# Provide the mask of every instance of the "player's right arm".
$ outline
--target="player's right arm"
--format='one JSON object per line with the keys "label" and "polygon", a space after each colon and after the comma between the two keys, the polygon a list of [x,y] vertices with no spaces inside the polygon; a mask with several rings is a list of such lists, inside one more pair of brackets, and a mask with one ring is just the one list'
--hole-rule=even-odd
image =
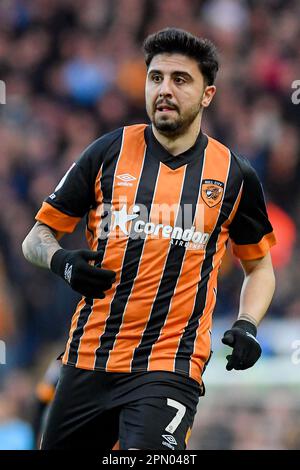
{"label": "player's right arm", "polygon": [[[76,291],[88,298],[105,298],[104,292],[110,289],[115,281],[116,275],[114,271],[101,268],[104,252],[88,250],[67,250],[62,248],[58,241],[65,233],[72,233],[79,222],[91,209],[96,207],[100,200],[96,200],[95,187],[98,175],[100,175],[104,157],[108,147],[117,140],[118,146],[122,133],[118,130],[97,140],[85,149],[78,161],[73,164],[52,193],[44,202],[36,216],[37,222],[24,240],[22,247],[25,258],[30,262],[38,266],[47,268],[59,276],[65,281]],[[96,191],[100,192],[100,188]]]}
{"label": "player's right arm", "polygon": [[22,244],[22,250],[25,258],[30,262],[40,267],[46,268],[50,268],[51,260],[55,252],[62,248],[58,242],[58,241],[64,234],[64,232],[59,232],[40,222],[37,222],[33,227],[24,240]]}
{"label": "player's right arm", "polygon": [[115,272],[111,270],[103,269],[90,264],[91,261],[96,263],[101,261],[104,253],[85,249],[79,250],[67,250],[62,248],[56,239],[64,233],[54,231],[43,223],[37,222],[23,242],[22,246],[23,254],[28,261],[38,266],[50,269],[68,283],[74,290],[87,297],[96,298],[105,298],[104,291],[110,289],[115,281]]}

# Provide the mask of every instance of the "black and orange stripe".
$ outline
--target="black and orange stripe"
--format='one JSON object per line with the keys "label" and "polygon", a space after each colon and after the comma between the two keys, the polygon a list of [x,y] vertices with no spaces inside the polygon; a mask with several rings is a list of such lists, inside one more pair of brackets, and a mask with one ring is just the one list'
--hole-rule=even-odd
{"label": "black and orange stripe", "polygon": [[[156,354],[156,350],[151,354],[154,345],[159,346],[157,342],[160,336],[161,330],[166,321],[171,301],[172,300],[181,269],[185,253],[184,246],[171,245],[168,243],[166,247],[166,259],[158,276],[158,281],[157,292],[154,292],[153,302],[149,311],[149,318],[146,326],[142,334],[141,341],[134,351],[131,370],[135,371],[147,369],[150,356],[151,355],[153,361]],[[191,221],[194,221],[194,215],[197,209],[197,205],[203,162],[203,155],[199,155],[199,158],[193,162],[193,164],[187,166],[182,184],[182,189],[179,195],[179,206],[183,214],[185,205],[189,201],[191,208]],[[178,216],[173,226],[182,226],[183,229],[192,228],[185,225],[185,220],[181,220]],[[163,360],[159,351],[160,361],[160,367],[164,367],[165,359]],[[166,185],[162,180],[162,185]],[[171,349],[169,354],[173,354]]]}

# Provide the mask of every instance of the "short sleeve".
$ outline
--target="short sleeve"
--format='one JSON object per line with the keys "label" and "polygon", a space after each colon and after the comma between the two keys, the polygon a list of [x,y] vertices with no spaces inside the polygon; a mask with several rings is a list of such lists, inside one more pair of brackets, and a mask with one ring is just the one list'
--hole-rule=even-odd
{"label": "short sleeve", "polygon": [[73,232],[80,219],[87,213],[95,201],[95,183],[96,177],[101,165],[103,158],[99,149],[99,140],[94,142],[84,150],[77,162],[72,165],[57,186],[52,194],[43,202],[42,206],[36,215],[35,219],[47,225],[56,230],[69,233]]}
{"label": "short sleeve", "polygon": [[235,216],[229,228],[229,234],[232,244],[232,248],[234,255],[241,259],[248,260],[253,260],[265,256],[270,249],[276,242],[272,226],[269,220],[266,207],[262,185],[255,171],[247,161],[243,161],[242,169],[244,178],[243,183],[242,196]]}

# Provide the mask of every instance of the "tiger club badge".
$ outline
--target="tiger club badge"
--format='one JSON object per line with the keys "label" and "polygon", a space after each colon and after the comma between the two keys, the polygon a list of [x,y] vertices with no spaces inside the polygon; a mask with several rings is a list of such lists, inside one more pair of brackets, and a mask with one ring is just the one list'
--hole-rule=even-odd
{"label": "tiger club badge", "polygon": [[211,208],[217,205],[221,202],[223,194],[224,188],[224,183],[221,182],[217,180],[207,179],[202,180],[201,193],[202,198],[206,204],[208,206]]}

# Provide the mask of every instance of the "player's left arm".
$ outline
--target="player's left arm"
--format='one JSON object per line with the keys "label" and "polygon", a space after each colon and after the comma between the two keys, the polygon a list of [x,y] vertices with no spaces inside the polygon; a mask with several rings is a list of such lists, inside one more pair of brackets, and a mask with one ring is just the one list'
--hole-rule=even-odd
{"label": "player's left arm", "polygon": [[240,260],[242,266],[244,271],[244,280],[241,291],[238,320],[243,320],[251,322],[257,327],[265,315],[273,297],[275,289],[275,278],[270,251],[263,257],[256,260]]}
{"label": "player's left arm", "polygon": [[233,348],[231,355],[227,356],[227,370],[242,370],[253,366],[261,355],[261,347],[256,338],[258,325],[266,313],[272,299],[275,288],[275,278],[270,253],[270,249],[276,242],[268,216],[262,186],[256,173],[248,161],[239,160],[244,175],[242,196],[236,213],[229,230],[232,243],[233,253],[239,258],[244,271],[244,280],[241,291],[238,317],[231,328],[225,332],[222,342]]}
{"label": "player's left arm", "polygon": [[243,370],[252,367],[257,361],[261,354],[261,348],[259,343],[256,338],[257,332],[257,328],[262,319],[265,315],[270,304],[275,290],[275,279],[271,257],[269,252],[263,257],[256,260],[240,260],[244,271],[244,280],[241,291],[239,312],[237,321],[233,325],[231,329],[226,331],[222,340],[223,343],[233,348],[232,353],[226,357],[228,362],[226,368],[228,370]]}

